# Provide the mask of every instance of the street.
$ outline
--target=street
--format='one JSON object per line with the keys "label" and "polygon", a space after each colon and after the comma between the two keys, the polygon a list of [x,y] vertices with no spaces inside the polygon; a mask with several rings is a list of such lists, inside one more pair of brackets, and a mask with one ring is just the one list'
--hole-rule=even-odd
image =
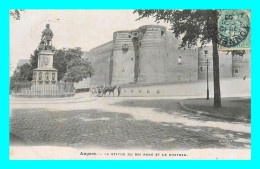
{"label": "street", "polygon": [[151,150],[202,149],[212,148],[229,149],[246,149],[251,148],[251,130],[250,123],[233,122],[202,116],[178,110],[178,101],[187,98],[192,98],[187,96],[169,97],[90,97],[88,93],[81,93],[71,98],[46,98],[42,99],[32,98],[10,98],[10,104],[11,108],[10,113],[10,146],[60,146],[73,147],[77,148],[82,147],[87,148],[92,147],[96,147],[104,149],[146,149]]}

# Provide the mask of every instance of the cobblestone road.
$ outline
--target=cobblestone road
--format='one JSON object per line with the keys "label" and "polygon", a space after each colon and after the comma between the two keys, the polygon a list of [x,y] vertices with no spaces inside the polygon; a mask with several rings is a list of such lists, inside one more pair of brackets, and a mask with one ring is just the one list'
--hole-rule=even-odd
{"label": "cobblestone road", "polygon": [[135,149],[137,148],[159,150],[180,149],[209,148],[251,148],[251,129],[250,124],[244,123],[226,121],[192,114],[180,111],[177,106],[178,100],[183,98],[164,97],[166,98],[130,98],[110,97],[102,98],[88,97],[84,95],[78,95],[77,97],[60,99],[11,99],[10,124],[10,145],[60,146],[79,147],[99,147],[109,149]]}

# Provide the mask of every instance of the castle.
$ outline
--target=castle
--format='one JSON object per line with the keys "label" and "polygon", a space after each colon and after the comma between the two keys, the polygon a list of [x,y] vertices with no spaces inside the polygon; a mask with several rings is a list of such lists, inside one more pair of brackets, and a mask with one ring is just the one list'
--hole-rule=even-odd
{"label": "castle", "polygon": [[[173,33],[166,31],[166,27],[158,25],[146,25],[134,30],[120,31],[114,32],[113,36],[113,40],[90,50],[89,52],[85,53],[85,56],[89,57],[95,71],[95,75],[91,79],[91,86],[106,85],[119,85],[135,83],[142,84],[169,83],[190,82],[200,80],[206,78],[207,58],[209,62],[209,78],[213,78],[212,48],[211,46],[200,48],[196,47],[186,48],[181,48],[179,47],[181,40],[174,37]],[[251,72],[251,57],[249,52],[242,56],[232,56],[231,53],[223,52],[219,52],[219,57],[220,77],[222,78],[241,77],[250,76]]]}

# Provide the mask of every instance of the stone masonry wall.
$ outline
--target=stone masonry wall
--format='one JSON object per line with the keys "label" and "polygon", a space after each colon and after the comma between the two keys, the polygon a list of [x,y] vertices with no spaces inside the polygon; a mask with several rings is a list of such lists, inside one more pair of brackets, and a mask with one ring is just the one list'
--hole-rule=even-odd
{"label": "stone masonry wall", "polygon": [[109,74],[111,62],[112,48],[113,43],[112,41],[107,43],[90,50],[89,52],[90,60],[94,69],[95,73],[94,76],[91,77],[91,86],[109,85],[110,81],[109,80],[110,74]]}
{"label": "stone masonry wall", "polygon": [[[91,79],[91,86],[108,85],[120,85],[133,83],[142,84],[165,83],[171,83],[194,82],[194,81],[206,79],[206,60],[208,59],[210,63],[209,68],[209,79],[213,79],[212,46],[200,48],[195,47],[189,48],[179,48],[182,39],[178,39],[170,32],[168,32],[164,26],[154,25],[146,25],[138,28],[138,29],[126,31],[118,31],[113,34],[113,41],[104,44],[93,49],[88,52],[88,56],[89,56],[95,71],[95,75]],[[227,52],[219,52],[220,65],[220,78],[227,78],[241,76],[250,76],[251,71],[250,56],[250,52],[246,53],[243,58],[238,56],[232,58],[231,53],[227,54]]]}

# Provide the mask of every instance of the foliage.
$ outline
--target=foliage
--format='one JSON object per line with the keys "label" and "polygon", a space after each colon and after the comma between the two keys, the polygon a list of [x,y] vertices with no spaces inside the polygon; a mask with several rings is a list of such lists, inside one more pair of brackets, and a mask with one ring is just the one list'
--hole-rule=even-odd
{"label": "foliage", "polygon": [[11,10],[9,11],[10,15],[11,16],[17,20],[20,20],[21,16],[21,11],[25,11],[24,10],[14,9],[16,10]]}
{"label": "foliage", "polygon": [[83,53],[80,48],[63,48],[63,49],[55,51],[54,60],[54,66],[58,71],[58,80],[60,80],[72,82],[78,82],[85,78],[87,78],[91,76],[94,72],[90,62],[86,61],[83,59],[81,57]]}
{"label": "foliage", "polygon": [[30,74],[30,70],[31,68],[30,64],[26,63],[27,64],[24,64],[20,66],[18,66],[15,70],[13,75],[11,76],[10,81],[10,90],[13,90],[14,88],[15,83],[24,82],[30,81],[31,80],[29,74]]}
{"label": "foliage", "polygon": [[92,67],[90,62],[85,60],[80,57],[74,57],[68,62],[67,67],[67,71],[64,76],[63,79],[64,81],[73,82],[78,82],[82,80],[85,78],[91,77],[94,73],[94,71]]}
{"label": "foliage", "polygon": [[53,64],[54,68],[56,68],[58,71],[58,81],[60,81],[63,77],[65,74],[67,70],[67,65],[65,57],[66,52],[65,49],[59,49],[61,50],[56,50],[54,54],[53,60]]}
{"label": "foliage", "polygon": [[39,51],[37,48],[34,52],[34,54],[31,54],[30,61],[30,70],[28,74],[28,78],[27,78],[30,82],[32,80],[33,76],[33,70],[37,68],[38,61],[38,57]]}
{"label": "foliage", "polygon": [[38,62],[38,58],[39,50],[37,49],[33,52],[35,53],[31,55],[30,60],[31,69],[36,69],[37,67]]}

